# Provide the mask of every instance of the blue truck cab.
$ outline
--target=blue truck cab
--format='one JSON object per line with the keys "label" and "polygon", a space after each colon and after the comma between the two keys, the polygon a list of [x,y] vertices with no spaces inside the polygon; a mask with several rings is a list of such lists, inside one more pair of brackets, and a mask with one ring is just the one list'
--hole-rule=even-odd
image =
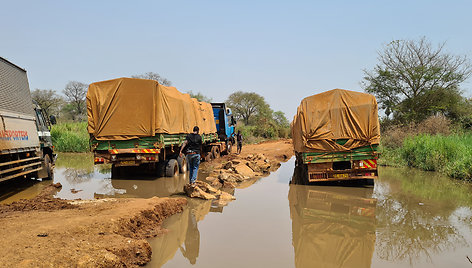
{"label": "blue truck cab", "polygon": [[226,107],[226,103],[211,103],[213,110],[216,127],[219,139],[227,143],[228,152],[232,146],[235,142],[234,135],[236,122],[234,119],[231,109]]}

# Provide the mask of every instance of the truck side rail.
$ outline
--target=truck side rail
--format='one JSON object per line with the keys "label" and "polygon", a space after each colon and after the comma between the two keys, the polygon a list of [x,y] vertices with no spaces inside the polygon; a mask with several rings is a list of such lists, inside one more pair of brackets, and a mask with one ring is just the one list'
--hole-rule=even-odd
{"label": "truck side rail", "polygon": [[379,153],[377,150],[378,145],[376,144],[371,146],[366,146],[354,149],[350,151],[342,152],[325,152],[317,153],[311,152],[305,153],[301,153],[302,158],[304,164],[308,164],[329,162],[344,161],[357,160],[374,159],[378,159]]}
{"label": "truck side rail", "polygon": [[[3,181],[33,173],[42,170],[41,163],[41,157],[33,157],[5,162],[0,163],[0,182]],[[16,171],[18,173],[12,173]]]}
{"label": "truck side rail", "polygon": [[[101,141],[93,139],[91,142],[91,146],[92,150],[100,151],[118,149],[127,149],[131,148],[148,149],[160,149],[171,146],[179,146],[185,141],[187,134],[158,134],[151,137],[145,137],[127,140],[113,140]],[[202,134],[202,141],[205,145],[205,143],[213,142],[218,140],[218,136],[217,133],[211,133],[209,134]]]}

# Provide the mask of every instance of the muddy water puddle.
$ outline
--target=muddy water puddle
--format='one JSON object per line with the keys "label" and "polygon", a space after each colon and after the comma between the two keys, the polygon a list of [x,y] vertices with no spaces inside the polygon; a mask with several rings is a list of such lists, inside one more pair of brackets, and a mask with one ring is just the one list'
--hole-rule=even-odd
{"label": "muddy water puddle", "polygon": [[467,257],[472,257],[471,239],[472,197],[470,186],[435,174],[408,169],[382,168],[380,178],[374,187],[345,187],[289,185],[294,163],[293,159],[285,164],[276,172],[247,189],[234,191],[237,199],[219,211],[212,211],[211,201],[191,200],[188,208],[181,214],[175,215],[165,222],[165,226],[169,231],[166,235],[150,240],[153,250],[153,256],[149,267],[362,267],[471,267]]}
{"label": "muddy water puddle", "polygon": [[[153,250],[153,257],[148,267],[355,267],[472,267],[466,256],[472,259],[472,189],[469,185],[432,173],[408,169],[382,168],[379,172],[380,176],[374,187],[307,186],[288,185],[293,173],[294,162],[293,158],[268,177],[257,180],[249,180],[234,191],[237,199],[226,206],[219,206],[212,202],[188,198],[189,204],[183,213],[172,216],[164,222],[164,227],[169,230],[166,234],[149,240]],[[99,197],[124,197],[179,196],[188,178],[184,175],[177,178],[158,178],[147,175],[134,175],[127,179],[111,179],[109,167],[94,167],[90,154],[61,154],[57,162],[54,182],[60,182],[63,186],[55,197],[70,199],[91,199]],[[2,191],[1,202],[6,203],[23,198],[32,198],[50,181],[20,183]]]}

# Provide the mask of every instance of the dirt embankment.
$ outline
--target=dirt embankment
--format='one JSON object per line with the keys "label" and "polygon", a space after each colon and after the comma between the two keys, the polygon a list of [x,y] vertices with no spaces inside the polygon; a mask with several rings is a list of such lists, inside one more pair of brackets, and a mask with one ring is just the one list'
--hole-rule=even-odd
{"label": "dirt embankment", "polygon": [[68,201],[52,198],[51,194],[54,190],[54,186],[49,186],[37,198],[0,206],[0,234],[2,241],[0,248],[0,262],[6,267],[134,267],[147,263],[151,257],[151,247],[145,238],[155,236],[164,231],[160,226],[163,220],[173,214],[181,212],[187,201],[183,198],[117,199],[102,199],[86,201]]}

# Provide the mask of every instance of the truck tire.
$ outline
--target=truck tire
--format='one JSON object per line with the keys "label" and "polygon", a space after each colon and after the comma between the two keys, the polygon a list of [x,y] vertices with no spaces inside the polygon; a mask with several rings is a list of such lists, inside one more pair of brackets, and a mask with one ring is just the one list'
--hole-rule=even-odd
{"label": "truck tire", "polygon": [[47,153],[44,157],[44,161],[45,167],[47,173],[47,177],[43,179],[53,179],[54,177],[53,167],[52,164],[50,156]]}
{"label": "truck tire", "polygon": [[213,158],[213,155],[211,151],[209,152],[204,152],[203,156],[203,160],[206,162],[210,162]]}
{"label": "truck tire", "polygon": [[220,157],[220,151],[219,147],[215,146],[214,145],[211,149],[211,154],[212,152],[213,159],[215,159]]}
{"label": "truck tire", "polygon": [[170,159],[167,163],[165,173],[167,178],[168,177],[176,177],[179,173],[179,168],[178,163],[176,159]]}
{"label": "truck tire", "polygon": [[233,144],[229,139],[226,144],[226,154],[230,154],[233,146]]}
{"label": "truck tire", "polygon": [[180,155],[177,159],[178,164],[180,173],[184,174],[185,173],[186,173],[188,169],[187,160],[186,162],[186,157],[180,157]]}

